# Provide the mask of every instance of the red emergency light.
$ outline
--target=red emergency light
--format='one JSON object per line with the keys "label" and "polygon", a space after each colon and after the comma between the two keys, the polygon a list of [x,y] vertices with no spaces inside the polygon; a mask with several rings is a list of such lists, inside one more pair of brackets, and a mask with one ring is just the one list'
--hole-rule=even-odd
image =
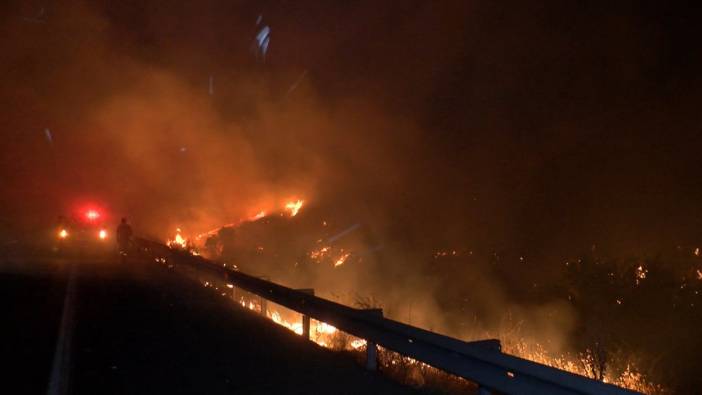
{"label": "red emergency light", "polygon": [[97,211],[92,209],[85,211],[85,216],[89,221],[93,221],[99,218],[100,217],[100,213]]}

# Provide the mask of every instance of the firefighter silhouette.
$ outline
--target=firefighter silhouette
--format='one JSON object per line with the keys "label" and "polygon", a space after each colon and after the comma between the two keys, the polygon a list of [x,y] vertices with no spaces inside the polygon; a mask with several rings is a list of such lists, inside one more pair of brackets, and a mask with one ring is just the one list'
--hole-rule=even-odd
{"label": "firefighter silhouette", "polygon": [[131,226],[127,222],[127,218],[122,218],[116,232],[116,238],[120,254],[124,256],[127,252],[130,246],[133,232]]}

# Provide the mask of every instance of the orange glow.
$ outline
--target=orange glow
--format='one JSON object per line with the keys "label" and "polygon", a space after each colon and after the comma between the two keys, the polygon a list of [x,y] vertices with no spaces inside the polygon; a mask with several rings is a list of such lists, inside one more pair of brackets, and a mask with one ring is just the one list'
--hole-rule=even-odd
{"label": "orange glow", "polygon": [[265,211],[261,211],[257,213],[253,218],[254,221],[264,217],[266,216],[266,212]]}
{"label": "orange glow", "polygon": [[289,211],[292,217],[296,216],[303,205],[304,201],[302,200],[298,200],[293,202],[293,201],[289,202],[285,205],[285,209]]}
{"label": "orange glow", "polygon": [[365,347],[367,343],[365,339],[356,339],[352,341],[351,340],[350,346],[354,349],[358,349],[362,347]]}
{"label": "orange glow", "polygon": [[330,250],[332,248],[328,246],[326,246],[316,250],[315,250],[309,253],[310,258],[315,259],[313,260],[321,261]]}
{"label": "orange glow", "polygon": [[101,230],[100,230],[98,234],[99,238],[103,240],[107,238],[107,231],[103,229]]}
{"label": "orange glow", "polygon": [[181,235],[182,232],[180,228],[176,228],[176,234],[173,240],[168,240],[166,244],[170,247],[187,248],[188,240]]}
{"label": "orange glow", "polygon": [[62,239],[64,239],[68,237],[68,233],[66,229],[61,229],[58,234],[58,237]]}
{"label": "orange glow", "polygon": [[301,323],[291,323],[283,319],[278,311],[273,311],[270,316],[271,320],[278,324],[286,327],[295,333],[299,335],[303,335],[303,328]]}
{"label": "orange glow", "polygon": [[342,266],[350,255],[350,253],[345,253],[342,255],[335,261],[334,266],[335,267]]}
{"label": "orange glow", "polygon": [[323,334],[333,335],[338,330],[333,326],[323,322],[320,322],[316,327],[316,332]]}

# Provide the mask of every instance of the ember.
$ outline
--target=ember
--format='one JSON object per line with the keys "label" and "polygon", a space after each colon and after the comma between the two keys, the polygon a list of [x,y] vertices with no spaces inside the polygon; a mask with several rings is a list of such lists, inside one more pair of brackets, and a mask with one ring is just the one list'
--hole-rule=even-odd
{"label": "ember", "polygon": [[344,253],[334,262],[334,266],[337,267],[343,265],[346,261],[347,259],[350,255],[350,253]]}

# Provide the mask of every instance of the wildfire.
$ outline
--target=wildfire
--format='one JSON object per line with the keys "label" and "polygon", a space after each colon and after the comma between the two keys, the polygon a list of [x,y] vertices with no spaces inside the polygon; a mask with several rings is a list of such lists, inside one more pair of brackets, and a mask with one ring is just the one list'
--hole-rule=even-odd
{"label": "wildfire", "polygon": [[[440,257],[455,256],[459,255],[457,251],[455,250],[448,251],[444,250],[440,250],[442,251],[436,251],[433,255],[433,256],[435,259]],[[521,260],[523,261],[523,257]]]}
{"label": "wildfire", "polygon": [[[344,249],[340,249],[341,255],[335,258],[332,257],[332,246],[324,246],[308,253],[308,256],[313,260],[319,263],[325,262],[329,262],[333,263],[333,266],[336,267],[343,265],[347,260],[351,254],[351,252],[344,252]],[[324,259],[328,257],[330,259]]]}
{"label": "wildfire", "polygon": [[350,344],[353,349],[358,349],[366,346],[367,342],[365,339],[356,339],[352,341],[351,342]]}
{"label": "wildfire", "polygon": [[170,247],[187,248],[188,240],[181,235],[182,232],[180,228],[176,228],[176,233],[175,237],[171,240],[167,240],[167,245]]}
{"label": "wildfire", "polygon": [[[357,338],[339,330],[330,324],[312,319],[310,322],[310,340],[323,347],[332,349],[351,350],[356,350],[365,346],[367,341]],[[280,325],[285,327],[299,335],[303,334],[302,322],[291,322],[285,319],[280,312],[274,310],[268,312],[267,315],[271,320]]]}
{"label": "wildfire", "polygon": [[[547,351],[541,344],[534,342],[529,342],[522,338],[516,338],[513,336],[504,337],[503,346],[503,351],[509,353],[517,355],[527,359],[573,373],[589,377],[592,377],[592,369],[594,361],[591,356],[592,351],[588,350],[584,353],[578,355],[566,354],[557,355]],[[628,363],[626,369],[619,374],[608,370],[602,379],[605,383],[610,383],[647,394],[668,394],[664,387],[649,381],[645,376],[634,370],[632,365]]]}
{"label": "wildfire", "polygon": [[643,265],[639,265],[635,270],[636,284],[637,285],[643,280],[647,278],[648,269],[644,268]]}
{"label": "wildfire", "polygon": [[289,211],[290,212],[290,216],[292,217],[296,216],[303,205],[304,201],[302,200],[298,200],[293,202],[293,201],[289,202],[285,205],[285,209]]}
{"label": "wildfire", "polygon": [[330,251],[331,247],[327,246],[326,246],[319,249],[311,251],[309,254],[310,258],[314,259],[319,261],[324,258],[329,251]]}
{"label": "wildfire", "polygon": [[333,326],[323,322],[320,322],[318,326],[317,324],[316,330],[317,332],[327,334],[331,334],[329,335],[336,333],[337,329]]}
{"label": "wildfire", "polygon": [[[516,339],[512,336],[490,336],[505,338],[505,351],[532,360],[582,375],[589,375],[588,367],[593,363],[584,356],[577,354],[567,354],[559,355],[548,352],[537,344]],[[303,335],[303,326],[300,314],[271,302],[262,303],[258,297],[249,298],[240,296],[242,291],[232,284],[224,283],[221,289],[235,292],[221,292],[223,296],[232,295],[234,302],[251,311],[258,313],[298,335]],[[363,351],[367,344],[365,340],[357,338],[327,323],[310,319],[310,340],[322,347],[337,350],[356,350]],[[360,257],[349,250],[342,249],[331,241],[321,238],[308,250],[307,257],[313,262],[336,268],[350,262],[357,262]],[[632,370],[628,370],[619,376],[617,372],[608,373],[604,380],[634,389],[645,389],[650,385],[643,376]],[[411,365],[420,366],[426,374],[430,374],[428,366],[411,358],[393,353],[380,347],[378,353],[380,363],[401,367]],[[286,203],[282,211],[269,211],[285,217],[295,217],[304,204],[303,199]],[[646,264],[642,263],[633,267],[633,277],[637,285],[644,281],[650,281],[651,274]],[[473,251],[465,249],[435,250],[432,255],[436,259],[467,255],[473,255]],[[188,248],[189,242],[183,235],[181,229],[177,229],[175,237],[167,242],[169,246]],[[626,306],[624,298],[607,299],[616,306]],[[268,251],[268,246],[254,245],[255,251],[260,254]],[[250,221],[266,217],[266,211],[259,211]],[[696,270],[697,279],[702,280],[702,270]],[[207,281],[204,287],[213,287]],[[526,261],[526,257],[520,257],[520,261]],[[249,215],[257,211],[250,210]],[[207,233],[215,234],[217,230]],[[326,226],[326,222],[322,222],[322,226]],[[700,252],[692,250],[696,255]],[[572,264],[566,261],[566,266]],[[630,270],[627,275],[632,275]]]}
{"label": "wildfire", "polygon": [[[343,350],[356,350],[365,346],[367,341],[355,337],[339,330],[334,326],[324,322],[312,319],[310,321],[310,340],[323,347],[332,349]],[[299,335],[303,335],[303,326],[300,314],[284,308],[278,310],[271,304],[267,304],[264,312],[264,307],[257,298],[251,299],[244,296],[240,296],[234,300],[244,308],[256,312],[261,313],[277,324],[282,326]],[[201,284],[206,287],[212,287],[219,291],[219,287],[206,281]],[[236,288],[232,283],[224,283],[223,286],[230,289]],[[226,292],[221,294],[225,296]]]}
{"label": "wildfire", "polygon": [[302,323],[291,323],[287,321],[282,318],[279,312],[273,311],[270,315],[271,320],[278,324],[286,327],[294,332],[299,335],[302,335],[303,331]]}
{"label": "wildfire", "polygon": [[335,261],[334,266],[335,267],[337,267],[345,263],[345,262],[350,255],[350,253],[345,253],[342,255]]}

